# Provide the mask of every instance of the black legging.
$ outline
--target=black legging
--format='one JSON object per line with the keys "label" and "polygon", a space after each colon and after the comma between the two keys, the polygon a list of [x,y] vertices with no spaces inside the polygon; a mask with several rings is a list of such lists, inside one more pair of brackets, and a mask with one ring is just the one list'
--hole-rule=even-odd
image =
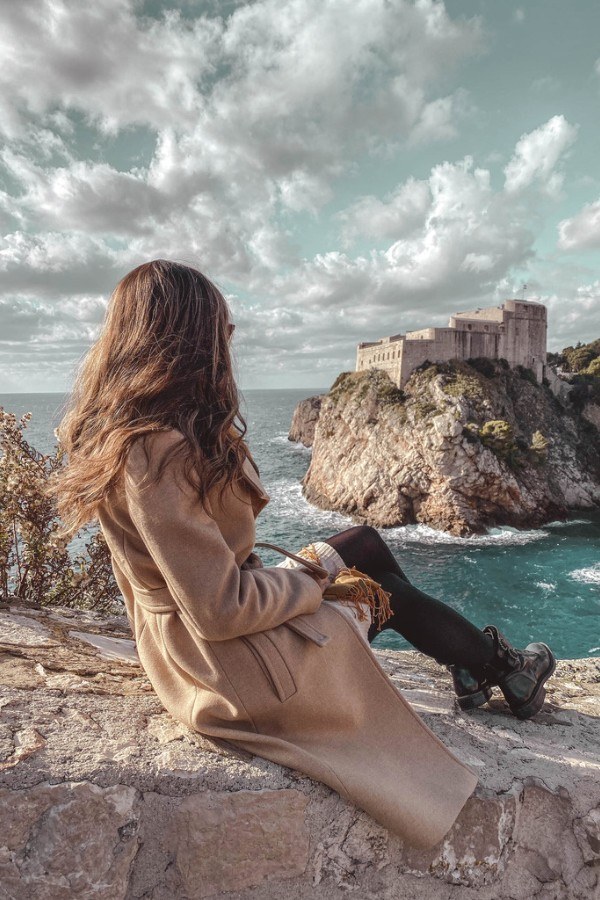
{"label": "black legging", "polygon": [[[419,650],[443,664],[454,664],[468,668],[473,674],[480,675],[484,663],[491,661],[493,644],[492,637],[484,633],[452,608],[421,591],[411,584],[378,531],[370,526],[355,526],[325,539],[326,543],[334,547],[347,565],[355,567],[381,584],[384,589],[391,593],[390,604],[394,614],[382,625],[382,630],[392,628],[404,637]],[[368,633],[369,643],[379,634],[376,623],[372,623]]]}

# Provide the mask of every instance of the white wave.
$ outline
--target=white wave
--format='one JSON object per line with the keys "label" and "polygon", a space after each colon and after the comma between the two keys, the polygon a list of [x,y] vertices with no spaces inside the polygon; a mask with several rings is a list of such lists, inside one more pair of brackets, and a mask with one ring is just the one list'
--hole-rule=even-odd
{"label": "white wave", "polygon": [[408,543],[435,544],[455,544],[467,547],[474,547],[508,545],[523,545],[549,537],[542,530],[521,530],[508,526],[489,529],[486,534],[467,537],[462,537],[434,529],[426,525],[419,524],[385,529],[384,534],[401,542]]}
{"label": "white wave", "polygon": [[268,484],[266,488],[271,498],[269,509],[270,513],[278,518],[291,519],[301,519],[303,523],[308,523],[320,531],[327,530],[334,532],[343,530],[356,524],[350,517],[336,511],[323,510],[309,503],[302,494],[302,487],[299,482],[282,479]]}
{"label": "white wave", "polygon": [[600,562],[590,567],[586,567],[574,570],[569,573],[569,577],[573,580],[584,583],[595,584],[600,584]]}
{"label": "white wave", "polygon": [[[522,545],[550,537],[542,530],[520,530],[508,526],[490,529],[487,534],[468,537],[460,537],[419,524],[380,529],[384,538],[406,544],[414,543],[425,544],[446,544],[461,545],[466,548],[505,545]],[[323,510],[309,503],[302,494],[302,485],[294,480],[282,479],[268,484],[267,489],[271,497],[270,513],[280,518],[299,518],[321,530],[325,528],[343,530],[357,524],[350,516],[337,511]]]}
{"label": "white wave", "polygon": [[550,583],[542,581],[537,581],[539,582],[535,582],[535,586],[540,588],[544,590],[551,591],[556,590],[556,583]]}
{"label": "white wave", "polygon": [[269,439],[269,444],[282,444],[290,449],[297,451],[303,451],[308,453],[312,453],[312,447],[308,447],[300,442],[290,441],[287,435],[287,431],[286,433],[281,433]]}
{"label": "white wave", "polygon": [[592,520],[584,519],[569,519],[567,520],[558,520],[547,523],[542,527],[547,528],[569,527],[575,525],[587,525],[592,524]]}

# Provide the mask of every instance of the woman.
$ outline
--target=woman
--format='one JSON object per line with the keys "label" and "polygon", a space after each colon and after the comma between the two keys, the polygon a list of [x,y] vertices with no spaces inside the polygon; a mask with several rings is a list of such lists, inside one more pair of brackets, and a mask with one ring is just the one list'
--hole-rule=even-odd
{"label": "woman", "polygon": [[516,652],[492,625],[481,632],[459,614],[411,585],[375,529],[359,526],[302,549],[330,573],[327,578],[296,560],[265,568],[255,553],[255,519],[269,499],[245,441],[246,424],[240,413],[228,345],[234,327],[224,297],[203,274],[187,266],[158,259],[135,269],[120,282],[111,298],[102,334],[87,356],[75,384],[70,409],[56,432],[70,459],[52,485],[67,537],[95,516],[99,519],[144,669],[167,711],[194,730],[307,774],[333,788],[411,844],[431,848],[446,834],[477,783],[477,774],[457,758],[423,722],[386,675],[369,646],[379,626],[363,618],[370,605],[336,603],[322,597],[342,568],[349,565],[377,581],[379,596],[389,599],[387,626],[395,629],[420,649],[450,667],[463,709],[486,702],[493,684],[499,685],[515,715],[531,716],[543,705],[544,683],[555,668],[554,656],[544,643]]}

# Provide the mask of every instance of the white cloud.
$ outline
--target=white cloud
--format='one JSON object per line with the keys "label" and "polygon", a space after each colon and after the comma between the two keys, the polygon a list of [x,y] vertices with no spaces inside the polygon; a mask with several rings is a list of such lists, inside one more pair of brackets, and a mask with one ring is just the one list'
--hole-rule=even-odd
{"label": "white cloud", "polygon": [[322,143],[334,134],[348,142],[355,134],[362,139],[375,126],[394,135],[410,127],[429,100],[427,90],[462,59],[479,50],[482,40],[479,19],[452,21],[443,4],[430,0],[386,2],[382,0],[339,0],[325,5],[317,0],[296,0],[282,5],[278,0],[262,0],[236,8],[228,18],[203,15],[191,20],[171,11],[161,19],[136,18],[134,0],[105,0],[100,4],[74,6],[66,0],[28,0],[5,9],[0,46],[4,63],[0,75],[1,121],[11,135],[22,131],[29,117],[42,118],[63,110],[77,110],[104,129],[115,130],[139,123],[159,131],[169,127],[188,133],[197,126],[225,143],[244,141],[264,159],[271,144],[275,160],[289,170],[295,160],[323,152]]}
{"label": "white cloud", "polygon": [[567,250],[596,249],[600,248],[600,200],[584,205],[584,206],[576,215],[560,222],[558,226],[559,235],[558,244],[561,249]]}
{"label": "white cloud", "polygon": [[540,295],[539,299],[547,305],[549,322],[554,323],[549,341],[549,350],[558,351],[569,345],[575,345],[579,340],[587,341],[591,340],[600,334],[600,279],[585,284],[566,286],[562,292],[549,295]]}
{"label": "white cloud", "polygon": [[193,125],[202,111],[202,86],[213,74],[223,25],[220,19],[203,17],[185,22],[174,12],[159,21],[135,18],[135,3],[125,0],[104,0],[99,4],[74,4],[64,0],[26,0],[26,2],[4,4],[0,48],[3,64],[0,73],[0,123],[9,136],[22,133],[30,117],[42,117],[58,110],[78,109],[104,130],[112,131],[131,123],[148,123],[158,128],[170,123]]}
{"label": "white cloud", "polygon": [[543,125],[531,132],[522,135],[515,148],[515,152],[505,169],[505,189],[510,193],[520,191],[537,181],[550,196],[557,196],[562,185],[562,175],[555,168],[568,149],[575,141],[577,134],[577,126],[573,126],[561,115],[556,115]]}
{"label": "white cloud", "polygon": [[503,189],[493,189],[490,170],[476,166],[469,155],[458,163],[445,162],[433,167],[427,180],[408,179],[382,200],[373,195],[360,198],[337,215],[346,245],[357,239],[393,240],[387,249],[355,257],[337,252],[321,254],[289,274],[276,278],[270,292],[273,304],[280,304],[283,296],[291,309],[301,305],[305,317],[314,314],[329,322],[342,310],[346,311],[346,327],[339,332],[345,341],[367,339],[429,324],[444,324],[450,312],[497,297],[499,302],[514,291],[509,284],[510,273],[528,267],[535,258],[536,226],[548,202],[547,194],[563,152],[576,135],[567,122],[551,122],[519,140],[512,159],[526,162],[534,148],[541,144],[545,153],[526,177],[517,178],[516,165]]}
{"label": "white cloud", "polygon": [[410,134],[409,142],[413,144],[430,143],[435,141],[450,140],[456,138],[459,132],[458,126],[466,116],[474,114],[475,110],[468,100],[467,92],[460,88],[454,94],[436,99],[426,104],[421,111],[419,118]]}
{"label": "white cloud", "polygon": [[382,200],[372,195],[360,198],[344,210],[337,214],[337,219],[341,223],[343,240],[346,245],[359,235],[376,240],[398,238],[409,234],[418,227],[422,226],[431,201],[430,187],[427,181],[410,178],[393,192]]}
{"label": "white cloud", "polygon": [[[16,287],[20,272],[27,291],[45,264],[57,270],[50,258],[62,230],[73,259],[74,290],[79,290],[83,247],[90,270],[90,288],[111,288],[113,273],[120,265],[157,255],[183,258],[251,290],[297,257],[287,223],[291,214],[306,211],[315,216],[333,196],[333,184],[357,155],[385,150],[411,137],[422,142],[453,136],[467,107],[464,90],[438,99],[436,87],[461,60],[479,51],[483,41],[479,19],[452,21],[442,3],[374,0],[338,0],[330,5],[313,0],[262,0],[235,8],[228,17],[203,15],[188,20],[172,12],[159,19],[136,17],[134,0],[106,0],[102,4],[73,6],[64,0],[32,0],[9,8],[0,41],[7,61],[0,74],[0,122],[15,139],[4,154],[4,166],[19,187],[1,200],[8,221],[15,220],[19,229],[5,238],[10,273],[5,291]],[[142,124],[156,136],[155,152],[148,166],[124,171],[106,162],[77,158],[77,124],[82,115],[89,128],[118,131]]]}
{"label": "white cloud", "polygon": [[154,223],[166,215],[173,201],[148,184],[142,173],[118,171],[106,164],[94,164],[76,161],[67,167],[41,168],[24,156],[17,156],[9,151],[4,151],[3,160],[8,170],[21,184],[24,192],[17,198],[4,197],[4,206],[14,215],[18,215],[23,221],[38,227],[69,231],[83,231],[92,234],[135,235],[151,232]]}
{"label": "white cloud", "polygon": [[[457,303],[479,302],[511,268],[525,264],[533,252],[534,237],[526,208],[516,204],[505,192],[492,190],[489,170],[474,167],[472,158],[466,157],[462,162],[435,165],[427,182],[410,180],[399,186],[385,204],[372,197],[364,198],[339,214],[346,234],[352,238],[361,234],[383,237],[398,229],[399,237],[385,250],[353,258],[338,251],[319,255],[290,274],[274,279],[272,298],[285,297],[290,306],[301,305],[304,312],[311,310],[327,318],[344,308],[348,319],[348,327],[358,341],[366,326],[371,337],[391,333],[436,319],[438,325]],[[420,312],[426,305],[428,313]]]}
{"label": "white cloud", "polygon": [[100,239],[76,233],[51,232],[40,234],[27,234],[21,230],[6,235],[0,239],[0,295],[8,296],[16,294],[31,295],[44,298],[83,294],[96,291],[103,292],[128,270],[123,264],[122,255]]}

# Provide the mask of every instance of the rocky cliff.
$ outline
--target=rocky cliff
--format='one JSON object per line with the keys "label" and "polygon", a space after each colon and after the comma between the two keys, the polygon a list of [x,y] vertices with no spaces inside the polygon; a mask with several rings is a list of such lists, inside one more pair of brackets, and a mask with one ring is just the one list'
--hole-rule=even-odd
{"label": "rocky cliff", "polygon": [[322,398],[321,396],[314,396],[301,401],[296,407],[293,416],[288,437],[292,441],[299,442],[308,447],[312,446],[314,439],[315,429],[320,413]]}
{"label": "rocky cliff", "polygon": [[[600,379],[569,387],[568,395],[558,398],[547,383],[539,386],[529,369],[513,370],[485,359],[468,364],[459,361],[421,367],[400,391],[380,369],[341,374],[321,401],[310,466],[302,483],[306,499],[318,506],[345,512],[359,521],[380,527],[421,523],[459,535],[479,532],[492,525],[538,527],[575,509],[600,507]],[[313,397],[295,412],[295,436],[302,435],[302,410],[310,410],[311,421],[317,405]]]}
{"label": "rocky cliff", "polygon": [[447,836],[430,851],[415,851],[327,787],[298,772],[217,744],[177,724],[163,709],[141,669],[126,621],[63,609],[20,607],[0,610],[0,897],[10,900],[162,900],[208,898],[236,900],[341,900],[350,894],[362,900],[441,900],[590,900],[600,895],[600,660],[561,660],[547,687],[546,706],[534,719],[523,722],[512,716],[499,692],[489,705],[465,714],[455,705],[447,671],[417,652],[375,651],[381,665],[432,730],[480,776],[480,782]]}

